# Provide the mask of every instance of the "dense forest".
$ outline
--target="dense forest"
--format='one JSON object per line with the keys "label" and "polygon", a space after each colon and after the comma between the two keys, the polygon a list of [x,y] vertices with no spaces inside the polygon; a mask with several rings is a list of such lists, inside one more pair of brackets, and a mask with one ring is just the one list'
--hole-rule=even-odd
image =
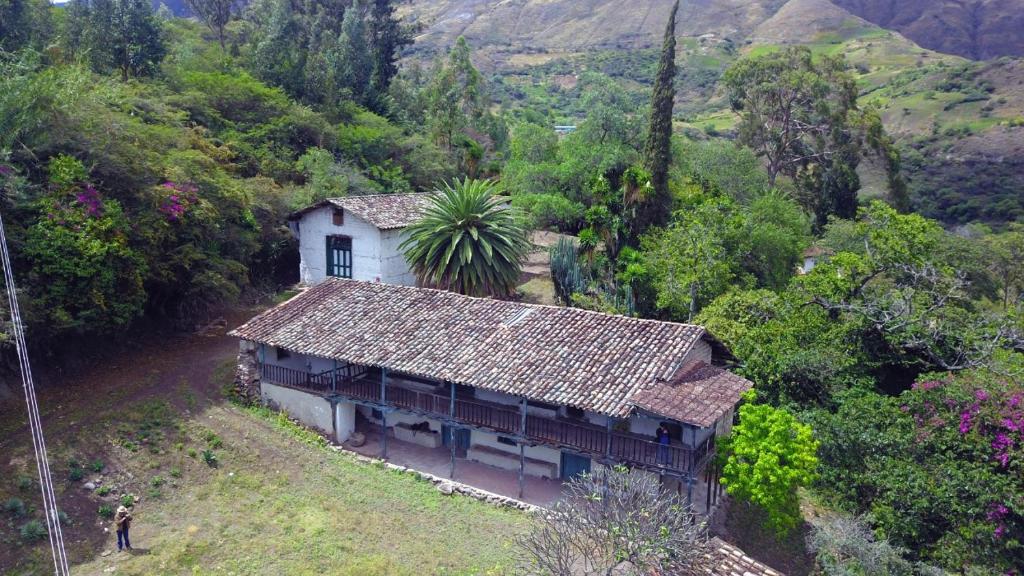
{"label": "dense forest", "polygon": [[[471,44],[461,37],[439,58],[399,63],[417,30],[397,17],[392,0],[258,0],[245,8],[218,0],[190,0],[198,20],[176,18],[142,0],[75,0],[59,9],[41,0],[9,0],[0,5],[0,203],[13,254],[28,337],[38,351],[59,350],[90,339],[115,337],[147,321],[190,327],[233,305],[274,293],[297,280],[297,250],[284,221],[290,212],[329,196],[432,190],[456,179],[490,179],[524,217],[523,227],[571,234],[551,251],[552,277],[562,304],[617,313],[703,324],[733,351],[737,371],[755,383],[749,419],[767,422],[761,435],[733,439],[733,454],[752,441],[775,473],[764,479],[732,461],[724,463],[731,493],[754,504],[766,529],[786,538],[801,521],[800,501],[834,512],[815,526],[811,545],[825,574],[929,574],[941,569],[967,574],[1019,574],[1024,557],[1024,224],[1005,215],[986,224],[962,217],[955,228],[928,218],[928,193],[908,191],[908,168],[937,161],[922,154],[905,160],[876,109],[859,101],[856,71],[846,59],[796,47],[747,54],[714,75],[678,63],[674,19],[667,18],[663,48],[610,59],[573,78],[572,92],[529,93],[475,67]],[[730,139],[717,138],[715,130],[673,129],[699,105],[686,99],[714,87],[737,119]],[[874,165],[884,193],[864,199],[860,166]],[[814,431],[797,446],[787,433],[808,426]],[[576,129],[559,136],[552,125],[563,118]],[[623,75],[646,79],[644,90],[620,80]],[[917,188],[931,180],[914,172]]]}

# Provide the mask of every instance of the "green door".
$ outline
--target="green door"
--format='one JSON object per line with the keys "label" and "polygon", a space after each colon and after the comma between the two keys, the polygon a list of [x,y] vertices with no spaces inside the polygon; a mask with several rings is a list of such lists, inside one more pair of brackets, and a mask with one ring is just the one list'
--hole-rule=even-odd
{"label": "green door", "polygon": [[560,477],[567,481],[581,474],[588,473],[591,471],[591,458],[567,452],[562,452],[561,456]]}

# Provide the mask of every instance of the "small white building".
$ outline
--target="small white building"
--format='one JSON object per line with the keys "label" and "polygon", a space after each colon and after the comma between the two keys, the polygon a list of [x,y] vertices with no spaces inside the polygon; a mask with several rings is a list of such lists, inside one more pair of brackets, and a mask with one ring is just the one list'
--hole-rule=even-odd
{"label": "small white building", "polygon": [[416,281],[408,263],[399,249],[404,228],[418,220],[427,202],[428,193],[384,194],[325,199],[289,216],[289,227],[299,240],[300,262],[300,282],[307,285],[317,285],[329,276],[400,285],[415,285]]}

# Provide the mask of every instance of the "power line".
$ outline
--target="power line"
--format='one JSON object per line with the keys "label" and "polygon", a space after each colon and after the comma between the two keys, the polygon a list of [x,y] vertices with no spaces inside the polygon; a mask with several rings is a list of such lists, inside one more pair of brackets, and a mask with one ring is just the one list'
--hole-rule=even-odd
{"label": "power line", "polygon": [[49,467],[44,437],[27,350],[14,279],[2,218],[0,216],[0,252],[8,298],[12,330],[17,351],[29,417],[29,421],[43,501],[48,534],[54,565],[55,575],[60,576],[69,576],[70,572],[64,544],[59,515]]}

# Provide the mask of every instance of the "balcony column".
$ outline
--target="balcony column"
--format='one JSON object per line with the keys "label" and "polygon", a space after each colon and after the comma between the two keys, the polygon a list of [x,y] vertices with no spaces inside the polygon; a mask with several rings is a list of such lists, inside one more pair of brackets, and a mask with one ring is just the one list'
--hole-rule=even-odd
{"label": "balcony column", "polygon": [[520,439],[519,443],[520,451],[520,461],[518,477],[518,497],[522,499],[524,491],[525,448],[527,412],[527,402],[525,396],[520,403]]}
{"label": "balcony column", "polygon": [[450,395],[449,418],[448,432],[449,436],[450,458],[450,479],[454,479],[456,450],[455,441],[455,396],[456,390],[454,382],[450,382]]}
{"label": "balcony column", "polygon": [[387,376],[387,372],[386,368],[381,368],[381,406],[382,424],[381,435],[382,458],[387,459],[387,417],[388,413],[387,404],[386,392]]}
{"label": "balcony column", "polygon": [[336,359],[332,359],[333,365],[331,380],[332,393],[336,393],[337,389],[337,370],[338,368]]}

